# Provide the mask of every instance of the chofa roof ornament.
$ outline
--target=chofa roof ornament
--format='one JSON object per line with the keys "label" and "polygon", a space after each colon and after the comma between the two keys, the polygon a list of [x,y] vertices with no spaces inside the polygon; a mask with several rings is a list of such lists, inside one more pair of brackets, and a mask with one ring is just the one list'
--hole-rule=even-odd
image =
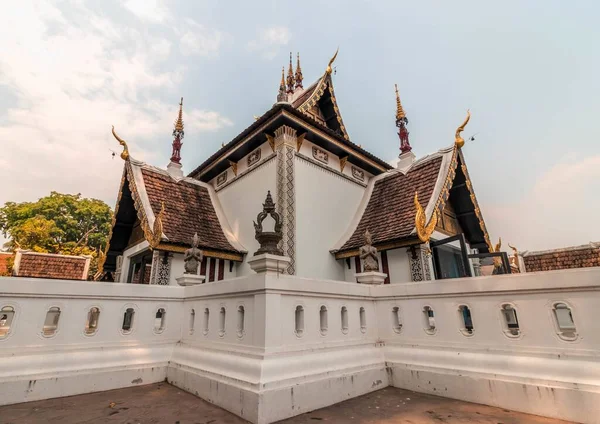
{"label": "chofa roof ornament", "polygon": [[119,144],[123,146],[123,150],[120,156],[123,160],[127,161],[130,157],[127,144],[126,141],[119,137],[116,133],[113,124],[112,129],[112,133],[115,138],[119,143]]}
{"label": "chofa roof ornament", "polygon": [[426,214],[418,199],[418,194],[415,190],[414,202],[416,210],[415,219],[415,227],[419,238],[423,243],[428,242],[430,238],[434,231],[439,219],[439,213],[437,209],[438,208],[434,209],[434,212],[430,219],[429,223],[426,222]]}
{"label": "chofa roof ornament", "polygon": [[[263,206],[263,211],[257,215],[257,222],[254,222],[255,232],[255,237],[261,247],[254,253],[254,257],[261,254],[271,254],[281,256],[283,256],[283,251],[277,246],[283,237],[282,230],[282,223],[280,215],[275,210],[275,205],[269,190]],[[269,214],[274,219],[275,223],[273,231],[263,231],[262,223]]]}
{"label": "chofa roof ornament", "polygon": [[462,131],[464,130],[466,126],[470,119],[471,113],[470,115],[470,110],[467,110],[467,116],[465,120],[457,129],[455,135],[455,146],[460,149],[464,146],[465,141],[461,136]]}
{"label": "chofa roof ornament", "polygon": [[339,51],[339,47],[338,47],[334,55],[330,60],[327,66],[326,70],[326,74],[329,74],[329,76],[332,72],[333,71],[331,66],[337,57]]}

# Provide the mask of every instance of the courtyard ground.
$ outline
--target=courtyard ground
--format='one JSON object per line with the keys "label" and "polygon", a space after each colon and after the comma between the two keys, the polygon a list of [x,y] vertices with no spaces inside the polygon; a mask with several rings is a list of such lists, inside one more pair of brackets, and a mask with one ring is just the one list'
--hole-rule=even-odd
{"label": "courtyard ground", "polygon": [[[166,383],[155,384],[82,395],[18,404],[0,407],[0,424],[97,423],[145,424],[150,423],[185,424],[245,424],[244,420],[220,408]],[[509,411],[503,409],[422,394],[395,388],[386,388],[375,392],[325,408],[282,421],[278,424],[293,424],[327,422],[331,423],[384,424],[398,423],[415,424],[456,424],[473,423],[496,424],[558,424],[567,422]]]}

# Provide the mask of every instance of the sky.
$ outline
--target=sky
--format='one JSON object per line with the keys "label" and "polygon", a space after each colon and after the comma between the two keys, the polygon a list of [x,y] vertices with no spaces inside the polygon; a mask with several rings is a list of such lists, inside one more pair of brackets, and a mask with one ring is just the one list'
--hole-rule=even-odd
{"label": "sky", "polygon": [[395,108],[394,83],[398,85],[408,119],[411,144],[418,157],[453,144],[455,131],[469,108],[473,116],[462,136],[476,136],[463,149],[473,184],[492,240],[500,237],[523,251],[549,249],[600,241],[600,127],[597,122],[600,105],[600,25],[600,5],[591,1],[568,2],[555,0],[490,2],[472,1],[282,1],[88,0],[38,1],[22,0],[0,12],[0,205],[8,201],[34,201],[53,190],[101,199],[114,207],[124,162],[111,154],[121,150],[111,134],[111,124],[128,143],[131,156],[157,166],[166,166],[171,152],[172,131],[180,97],[184,97],[185,138],[182,153],[183,170],[188,172],[253,122],[253,116],[263,114],[275,101],[282,66],[287,64],[290,51],[300,52],[306,86],[322,75],[328,61],[339,45],[334,82],[339,107],[351,139],[385,161],[397,159],[399,144],[394,121]]}

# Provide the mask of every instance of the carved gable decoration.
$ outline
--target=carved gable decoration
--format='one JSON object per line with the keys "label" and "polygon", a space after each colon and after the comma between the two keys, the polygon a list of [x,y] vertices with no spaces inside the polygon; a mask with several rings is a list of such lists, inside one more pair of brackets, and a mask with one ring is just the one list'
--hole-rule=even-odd
{"label": "carved gable decoration", "polygon": [[312,152],[313,158],[323,163],[327,164],[328,162],[329,157],[327,152],[315,146],[312,147]]}
{"label": "carved gable decoration", "polygon": [[352,166],[351,170],[352,172],[352,176],[357,179],[361,181],[364,181],[365,177],[365,175],[364,171],[356,167]]}
{"label": "carved gable decoration", "polygon": [[227,181],[227,171],[225,171],[217,177],[217,181],[216,182],[217,186],[221,186],[223,184]]}
{"label": "carved gable decoration", "polygon": [[261,157],[261,151],[260,147],[249,154],[247,158],[247,165],[249,169],[251,167],[260,161]]}

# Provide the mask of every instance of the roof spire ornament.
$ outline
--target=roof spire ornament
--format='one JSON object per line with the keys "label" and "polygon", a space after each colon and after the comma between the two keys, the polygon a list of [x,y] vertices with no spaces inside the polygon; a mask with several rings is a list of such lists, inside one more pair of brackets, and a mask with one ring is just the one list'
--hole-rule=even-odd
{"label": "roof spire ornament", "polygon": [[282,71],[280,84],[278,93],[277,98],[277,102],[287,102],[286,84],[285,81],[285,67],[282,67]]}
{"label": "roof spire ornament", "polygon": [[172,163],[180,164],[181,156],[180,157],[181,148],[183,143],[181,141],[184,137],[184,124],[182,118],[182,110],[183,98],[182,96],[179,106],[180,106],[177,120],[175,121],[173,133],[172,134],[174,138],[172,144],[172,155],[170,159]]}
{"label": "roof spire ornament", "polygon": [[126,161],[129,160],[129,156],[130,158],[128,147],[126,141],[119,137],[116,133],[113,124],[112,129],[112,133],[115,138],[119,143],[119,144],[123,146],[123,150],[121,154],[120,155],[121,158]]}
{"label": "roof spire ornament", "polygon": [[298,52],[297,54],[297,65],[295,75],[295,88],[298,89],[303,89],[303,77],[300,62],[300,57]]}
{"label": "roof spire ornament", "polygon": [[471,113],[470,115],[470,110],[467,110],[467,116],[465,120],[457,129],[455,135],[455,146],[460,149],[464,146],[465,141],[460,135],[465,128],[470,119]]}
{"label": "roof spire ornament", "polygon": [[408,123],[405,112],[401,104],[397,84],[395,84],[396,102],[397,109],[396,112],[396,125],[399,129],[398,134],[400,141],[400,147],[401,155],[410,152],[412,148],[409,141],[409,133],[406,127]]}
{"label": "roof spire ornament", "polygon": [[339,51],[339,47],[338,47],[334,55],[330,60],[327,66],[326,70],[326,74],[330,75],[331,74],[333,70],[331,66],[337,57]]}
{"label": "roof spire ornament", "polygon": [[292,60],[292,52],[290,52],[290,58],[288,71],[287,80],[287,93],[293,94],[292,93],[294,92],[294,88],[295,82],[293,69]]}

